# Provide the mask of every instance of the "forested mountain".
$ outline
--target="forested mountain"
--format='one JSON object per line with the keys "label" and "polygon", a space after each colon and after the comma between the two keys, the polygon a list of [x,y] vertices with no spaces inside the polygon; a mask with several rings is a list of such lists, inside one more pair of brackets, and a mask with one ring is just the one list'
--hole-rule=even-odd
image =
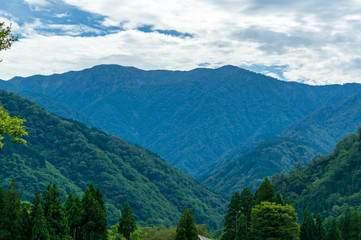
{"label": "forested mountain", "polygon": [[221,217],[225,210],[226,204],[225,200],[201,186],[194,180],[161,159],[156,155],[146,150],[128,143],[117,137],[110,136],[96,129],[87,127],[81,123],[63,119],[47,112],[32,102],[15,94],[9,94],[4,91],[0,91],[0,105],[9,111],[11,116],[17,116],[26,118],[26,129],[29,133],[26,144],[22,145],[5,142],[5,146],[0,151],[0,184],[5,190],[9,187],[12,178],[16,178],[17,186],[21,193],[22,200],[32,201],[37,188],[43,191],[48,184],[55,182],[65,196],[70,192],[81,195],[81,191],[91,183],[100,188],[103,193],[109,217],[109,224],[115,224],[120,216],[120,210],[128,200],[131,205],[138,223],[142,225],[177,225],[180,214],[184,206],[190,207],[196,217],[197,223],[205,223],[212,229],[218,227]]}
{"label": "forested mountain", "polygon": [[203,184],[215,191],[223,194],[229,198],[234,192],[239,191],[248,186],[254,193],[265,177],[268,177],[280,172],[292,170],[296,162],[300,162],[301,164],[305,164],[316,156],[318,152],[306,145],[289,139],[276,139],[274,140],[269,140],[261,143],[256,148],[239,159],[230,163],[225,167],[220,170],[203,181]]}
{"label": "forested mountain", "polygon": [[305,167],[301,165],[297,165],[289,174],[283,173],[277,175],[272,178],[276,191],[281,193],[285,199],[290,199],[293,205],[302,218],[304,210],[308,205],[310,211],[315,214],[320,213],[324,218],[337,217],[346,211],[348,206],[361,206],[361,141],[360,134],[350,134],[338,143],[334,150],[330,155],[317,158],[311,162]]}
{"label": "forested mountain", "polygon": [[[0,83],[5,88],[14,89],[18,92],[26,90],[30,92],[44,95],[69,106],[96,123],[109,133],[119,136],[126,140],[147,148],[160,155],[167,161],[188,174],[197,177],[204,171],[214,165],[220,157],[236,148],[248,148],[258,142],[272,137],[285,127],[296,122],[322,107],[333,105],[345,100],[361,90],[361,84],[352,84],[325,86],[312,86],[291,82],[286,82],[228,65],[218,69],[195,69],[191,71],[145,71],[134,68],[114,65],[102,65],[77,72],[71,72],[49,76],[35,76],[27,78],[15,78],[7,82]],[[43,104],[48,110],[53,111],[52,106]]]}
{"label": "forested mountain", "polygon": [[325,154],[330,153],[338,141],[343,138],[349,133],[355,131],[361,122],[361,93],[359,93],[346,100],[336,105],[323,108],[308,116],[301,121],[284,130],[282,136],[300,140],[315,148]]}

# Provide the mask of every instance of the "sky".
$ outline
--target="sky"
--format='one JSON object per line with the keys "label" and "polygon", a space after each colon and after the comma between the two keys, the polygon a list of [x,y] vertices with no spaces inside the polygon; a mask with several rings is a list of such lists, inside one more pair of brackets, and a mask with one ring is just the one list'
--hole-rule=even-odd
{"label": "sky", "polygon": [[173,70],[189,70],[200,67],[217,68],[226,65],[238,66],[283,80],[301,82],[314,85],[337,84],[352,82],[361,82],[361,0],[305,0],[299,1],[279,0],[51,0],[0,0],[0,21],[12,27],[12,33],[20,38],[9,50],[0,52],[0,79],[7,80],[17,76],[25,77],[37,74],[47,75],[75,70],[80,70],[101,64],[116,64],[135,67],[146,70],[160,69]]}

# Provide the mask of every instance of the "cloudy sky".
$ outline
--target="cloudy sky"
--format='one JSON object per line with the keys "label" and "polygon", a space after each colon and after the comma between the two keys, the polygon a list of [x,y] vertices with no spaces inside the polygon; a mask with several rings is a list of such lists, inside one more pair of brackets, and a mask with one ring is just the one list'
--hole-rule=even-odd
{"label": "cloudy sky", "polygon": [[215,68],[225,65],[234,65],[289,81],[296,81],[311,84],[328,84],[352,82],[361,82],[361,0],[304,0],[300,1],[280,0],[8,0],[1,0],[0,11],[0,20],[8,24],[12,23],[12,32],[20,38],[10,50],[0,52],[0,79],[6,80],[16,76],[28,76],[36,74],[50,74],[82,69],[101,64],[117,64],[149,70],[153,69],[188,70],[199,67]]}

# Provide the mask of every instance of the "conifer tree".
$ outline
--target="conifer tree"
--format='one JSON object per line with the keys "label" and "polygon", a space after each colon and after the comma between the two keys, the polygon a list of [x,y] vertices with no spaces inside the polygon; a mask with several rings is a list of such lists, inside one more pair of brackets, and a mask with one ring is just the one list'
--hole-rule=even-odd
{"label": "conifer tree", "polygon": [[308,209],[308,207],[306,207],[304,218],[300,229],[300,240],[318,240],[316,237],[316,226],[314,220],[311,215]]}
{"label": "conifer tree", "polygon": [[9,189],[4,198],[3,207],[1,216],[0,229],[0,240],[21,240],[21,234],[20,236],[21,228],[21,202],[19,192],[16,188],[15,179],[13,178]]}
{"label": "conifer tree", "polygon": [[273,184],[271,182],[268,178],[265,178],[265,179],[261,184],[257,190],[255,194],[255,203],[256,205],[261,203],[262,202],[266,201],[269,202],[275,202],[276,198],[276,197]]}
{"label": "conifer tree", "polygon": [[276,197],[275,203],[276,202],[278,204],[285,205],[284,199],[283,198],[281,194],[279,192]]}
{"label": "conifer tree", "polygon": [[71,192],[68,196],[66,203],[65,201],[65,206],[66,214],[68,222],[69,230],[69,235],[71,235],[74,240],[79,238],[81,222],[81,206],[79,198],[74,196]]}
{"label": "conifer tree", "polygon": [[351,211],[349,207],[348,207],[344,218],[342,224],[342,231],[341,229],[342,234],[342,238],[345,239],[351,239],[352,232],[351,234],[352,226],[352,222]]}
{"label": "conifer tree", "polygon": [[247,227],[247,223],[245,215],[242,213],[239,219],[238,224],[238,229],[235,240],[248,240],[250,239],[250,235],[249,230]]}
{"label": "conifer tree", "polygon": [[68,235],[69,230],[66,217],[65,210],[62,204],[62,199],[60,196],[60,192],[57,188],[56,184],[54,182],[53,187],[49,184],[43,194],[44,204],[44,213],[50,238],[51,239],[67,239],[71,236]]}
{"label": "conifer tree", "polygon": [[21,227],[20,231],[21,239],[24,240],[31,240],[32,232],[32,221],[29,213],[27,209],[24,207],[21,212],[20,219],[21,217]]}
{"label": "conifer tree", "polygon": [[[340,230],[337,222],[335,218],[329,222],[327,226],[327,235],[326,240],[343,240],[341,231]],[[346,238],[345,240],[347,240]]]}
{"label": "conifer tree", "polygon": [[195,222],[195,218],[192,213],[191,210],[189,210],[185,207],[184,206],[179,223],[176,230],[176,240],[199,240],[198,235],[198,234]]}
{"label": "conifer tree", "polygon": [[0,186],[0,215],[3,208],[4,200],[5,196],[3,188]]}
{"label": "conifer tree", "polygon": [[360,232],[361,234],[361,221],[358,209],[359,208],[355,207],[352,213],[351,218],[351,228],[350,239],[354,240],[358,240],[358,236]]}
{"label": "conifer tree", "polygon": [[39,204],[43,204],[42,199],[42,197],[40,192],[37,188],[37,190],[34,197],[32,206],[30,210],[30,217],[32,221],[34,220],[36,215],[37,209],[39,205]]}
{"label": "conifer tree", "polygon": [[137,226],[136,227],[136,222],[134,218],[133,213],[128,203],[126,203],[124,208],[121,212],[121,217],[119,220],[119,226],[118,230],[120,234],[121,234],[128,240],[130,239],[130,234],[136,230]]}
{"label": "conifer tree", "polygon": [[315,234],[316,238],[314,239],[321,240],[326,240],[326,231],[323,226],[322,223],[322,219],[320,214],[319,213],[316,219],[316,236]]}
{"label": "conifer tree", "polygon": [[[241,212],[243,216],[244,217],[241,216],[240,220],[243,221],[243,217],[244,218],[245,224],[241,223],[239,227],[238,228],[238,232],[240,232],[243,237],[243,233],[247,233],[245,235],[248,239],[249,234],[249,230],[251,225],[251,213],[253,206],[254,208],[255,202],[254,197],[252,193],[248,187],[245,187],[243,191],[241,192],[240,196],[240,200]],[[237,233],[237,236],[241,234]]]}
{"label": "conifer tree", "polygon": [[44,215],[44,211],[42,205],[42,203],[39,203],[37,206],[33,221],[32,233],[32,237],[31,240],[50,240],[49,231],[48,233],[47,223]]}
{"label": "conifer tree", "polygon": [[85,191],[81,203],[81,229],[80,238],[86,240],[108,240],[107,223],[107,216],[105,210],[99,201],[96,196],[96,191],[93,185],[91,184]]}
{"label": "conifer tree", "polygon": [[234,240],[238,231],[238,223],[241,212],[241,198],[238,192],[235,192],[232,197],[230,202],[228,206],[228,211],[226,215],[225,216],[224,231],[221,237],[221,240]]}

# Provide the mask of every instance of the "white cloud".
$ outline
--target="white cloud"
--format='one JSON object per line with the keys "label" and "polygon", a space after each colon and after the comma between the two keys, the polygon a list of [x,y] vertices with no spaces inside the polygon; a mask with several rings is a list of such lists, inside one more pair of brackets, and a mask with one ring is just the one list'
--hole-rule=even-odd
{"label": "white cloud", "polygon": [[[306,0],[302,1],[234,0],[156,0],[152,1],[146,0],[62,0],[85,11],[104,16],[103,27],[113,27],[122,26],[124,30],[115,33],[97,37],[75,37],[83,32],[98,32],[94,29],[85,25],[45,24],[39,19],[20,27],[26,37],[14,45],[13,49],[2,54],[4,62],[0,64],[0,78],[9,78],[15,75],[26,76],[39,73],[46,74],[76,70],[103,63],[112,63],[133,66],[146,69],[175,69],[186,70],[194,68],[203,63],[210,67],[232,64],[237,66],[254,64],[268,66],[288,66],[283,74],[284,78],[291,81],[301,81],[312,84],[320,84],[354,82],[361,82],[361,70],[360,66],[361,47],[360,20],[361,4],[351,0],[347,1],[323,0],[318,1]],[[192,38],[177,38],[154,32],[149,34],[135,30],[144,25],[152,26],[153,30],[175,30],[179,32],[192,34]],[[46,29],[58,29],[70,36],[44,36],[42,32]],[[276,73],[268,72],[267,74],[276,77]],[[21,63],[22,68],[15,67]]]}
{"label": "white cloud", "polygon": [[49,4],[50,3],[46,0],[25,0],[23,1],[30,5],[32,5],[45,6]]}

